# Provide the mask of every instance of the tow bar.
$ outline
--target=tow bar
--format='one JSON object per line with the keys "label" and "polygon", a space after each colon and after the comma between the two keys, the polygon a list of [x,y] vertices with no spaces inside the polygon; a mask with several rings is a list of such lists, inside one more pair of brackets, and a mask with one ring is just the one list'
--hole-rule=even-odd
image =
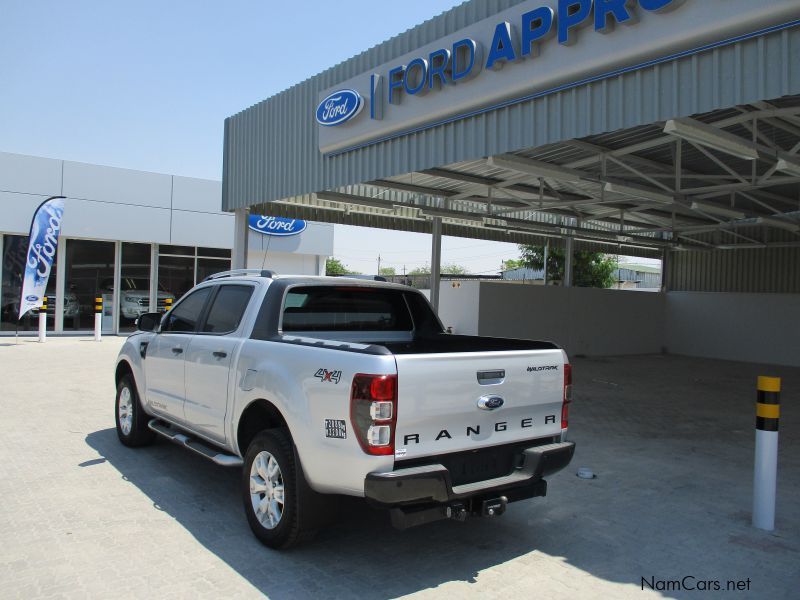
{"label": "tow bar", "polygon": [[491,517],[502,515],[506,509],[508,501],[505,496],[501,496],[501,497],[483,501],[481,512],[482,516]]}
{"label": "tow bar", "polygon": [[483,500],[477,499],[465,502],[455,502],[445,505],[417,507],[402,507],[390,509],[390,513],[392,524],[396,529],[405,529],[444,519],[448,519],[463,522],[471,515],[475,516],[494,517],[500,516],[505,512],[508,501],[506,495],[501,497]]}

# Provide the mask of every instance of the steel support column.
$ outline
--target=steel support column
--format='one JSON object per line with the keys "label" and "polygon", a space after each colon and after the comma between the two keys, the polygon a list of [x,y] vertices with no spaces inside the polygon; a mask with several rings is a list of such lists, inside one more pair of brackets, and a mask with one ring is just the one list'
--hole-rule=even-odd
{"label": "steel support column", "polygon": [[572,287],[573,283],[573,255],[574,251],[573,246],[574,239],[571,237],[566,237],[565,242],[565,257],[564,274],[563,287]]}
{"label": "steel support column", "polygon": [[53,327],[55,333],[63,333],[64,320],[63,315],[64,309],[66,269],[67,269],[66,250],[67,239],[61,235],[58,240],[57,246],[56,259],[57,266],[56,271],[56,280],[54,310],[54,322]]}
{"label": "steel support column", "polygon": [[441,217],[434,217],[432,221],[432,243],[431,266],[431,283],[430,300],[434,310],[438,315],[439,301],[440,275],[441,261],[441,247],[442,225]]}
{"label": "steel support column", "polygon": [[247,268],[248,242],[248,237],[249,233],[248,224],[249,211],[245,208],[239,208],[234,211],[235,220],[234,225],[235,229],[234,234],[234,245],[232,257],[232,269],[242,269]]}

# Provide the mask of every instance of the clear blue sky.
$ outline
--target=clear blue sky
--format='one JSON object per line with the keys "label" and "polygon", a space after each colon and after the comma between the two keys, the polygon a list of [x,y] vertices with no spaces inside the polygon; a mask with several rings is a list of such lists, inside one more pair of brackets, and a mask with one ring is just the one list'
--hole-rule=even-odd
{"label": "clear blue sky", "polygon": [[[401,2],[350,0],[292,2],[228,0],[224,2],[176,0],[124,2],[110,1],[0,0],[0,151],[4,151],[211,179],[221,179],[223,119],[460,3],[455,0],[405,0]],[[337,226],[335,254],[351,267],[364,272],[376,269],[379,252],[385,265],[413,268],[429,260],[429,236]],[[518,257],[517,246],[446,237],[443,243],[443,262],[467,265],[473,272],[496,271],[502,259]]]}

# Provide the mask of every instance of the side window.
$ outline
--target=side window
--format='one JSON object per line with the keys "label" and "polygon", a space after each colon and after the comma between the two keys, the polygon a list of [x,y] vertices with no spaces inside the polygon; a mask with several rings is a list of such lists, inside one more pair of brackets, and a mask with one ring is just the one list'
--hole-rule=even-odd
{"label": "side window", "polygon": [[229,333],[237,329],[253,292],[253,287],[242,285],[222,285],[219,290],[211,306],[205,323],[201,332],[214,333]]}
{"label": "side window", "polygon": [[178,305],[166,316],[161,329],[162,332],[194,332],[204,306],[212,290],[212,287],[205,287],[191,293],[180,301]]}

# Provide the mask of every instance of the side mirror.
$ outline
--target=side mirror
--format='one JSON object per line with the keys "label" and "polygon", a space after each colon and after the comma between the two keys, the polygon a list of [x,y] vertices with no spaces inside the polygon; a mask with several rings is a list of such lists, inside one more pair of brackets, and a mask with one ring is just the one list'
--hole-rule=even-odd
{"label": "side mirror", "polygon": [[136,324],[139,331],[156,332],[159,328],[162,316],[162,313],[145,313],[138,317]]}

